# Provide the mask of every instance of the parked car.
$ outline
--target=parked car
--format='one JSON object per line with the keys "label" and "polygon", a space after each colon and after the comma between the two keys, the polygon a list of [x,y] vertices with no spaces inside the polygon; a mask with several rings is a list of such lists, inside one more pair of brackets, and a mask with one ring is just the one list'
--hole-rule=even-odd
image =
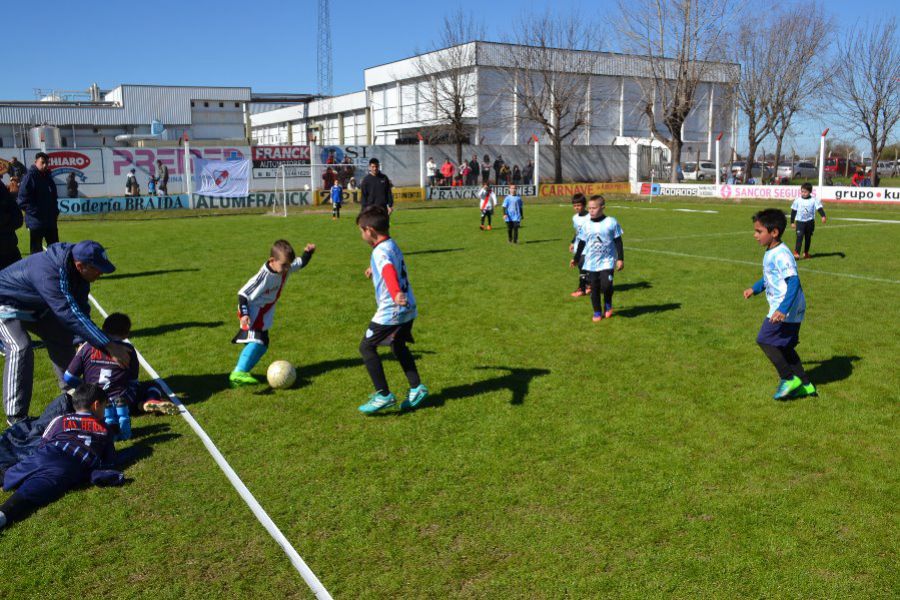
{"label": "parked car", "polygon": [[[746,161],[734,161],[731,166],[731,171],[735,178],[742,179],[744,175],[744,171],[746,167]],[[759,177],[763,171],[762,165],[758,162],[754,162],[750,174],[753,177]],[[765,167],[764,177],[768,178],[772,176],[772,169]]]}
{"label": "parked car", "polygon": [[897,171],[897,165],[891,160],[886,161],[879,161],[877,171],[879,177],[890,177],[894,175]]}
{"label": "parked car", "polygon": [[826,176],[835,177],[851,176],[854,172],[857,166],[857,163],[851,159],[848,159],[840,157],[825,158],[824,169]]}
{"label": "parked car", "polygon": [[800,161],[792,163],[782,163],[778,165],[777,175],[779,179],[786,178],[793,179],[802,178],[810,179],[818,177],[818,169],[814,163],[806,161]]}
{"label": "parked car", "polygon": [[685,180],[693,180],[697,181],[708,180],[715,180],[716,168],[715,163],[706,161],[700,161],[698,169],[698,163],[695,162],[683,163],[683,171]]}

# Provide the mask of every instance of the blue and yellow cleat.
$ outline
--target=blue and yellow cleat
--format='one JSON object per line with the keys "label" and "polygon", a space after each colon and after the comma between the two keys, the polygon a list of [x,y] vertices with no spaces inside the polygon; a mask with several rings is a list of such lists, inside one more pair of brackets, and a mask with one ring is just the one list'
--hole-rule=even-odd
{"label": "blue and yellow cleat", "polygon": [[777,400],[788,400],[796,390],[802,386],[802,382],[799,377],[794,376],[794,377],[788,380],[781,380],[773,398]]}
{"label": "blue and yellow cleat", "polygon": [[410,389],[408,393],[407,399],[404,400],[401,405],[401,410],[408,410],[416,408],[429,394],[428,388],[424,385],[420,385]]}
{"label": "blue and yellow cleat", "polygon": [[364,404],[358,407],[359,411],[365,414],[373,414],[383,409],[391,407],[396,404],[396,399],[392,392],[385,395],[377,392],[370,395],[368,401]]}

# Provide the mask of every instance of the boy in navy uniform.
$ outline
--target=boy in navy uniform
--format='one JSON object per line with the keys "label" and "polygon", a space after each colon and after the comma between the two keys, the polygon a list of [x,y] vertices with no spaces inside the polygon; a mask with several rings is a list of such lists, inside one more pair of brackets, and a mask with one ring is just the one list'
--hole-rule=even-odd
{"label": "boy in navy uniform", "polygon": [[76,413],[57,416],[45,430],[39,447],[34,453],[10,468],[4,473],[3,486],[4,491],[17,490],[0,507],[0,528],[13,521],[20,520],[36,509],[60,497],[73,488],[89,481],[97,485],[121,485],[124,481],[124,474],[110,469],[114,462],[115,454],[112,437],[101,420],[107,401],[106,395],[98,385],[83,384],[72,393],[72,400]]}
{"label": "boy in navy uniform", "polygon": [[231,342],[244,345],[236,366],[229,377],[232,388],[260,383],[250,372],[266,352],[269,344],[269,332],[274,320],[274,309],[289,275],[305,267],[309,262],[316,248],[314,244],[307,244],[301,257],[297,258],[294,249],[288,241],[282,239],[275,242],[271,248],[269,258],[259,270],[238,292],[238,314],[240,321],[240,329]]}
{"label": "boy in navy uniform", "polygon": [[509,243],[517,244],[520,225],[524,215],[522,198],[517,193],[517,186],[513,184],[509,186],[509,193],[505,198],[503,204],[504,220],[507,225]]}
{"label": "boy in navy uniform", "polygon": [[605,200],[602,195],[593,195],[588,204],[589,221],[583,226],[582,239],[578,241],[575,256],[569,264],[574,267],[580,264],[586,273],[591,290],[591,297],[593,309],[593,321],[598,322],[605,318],[610,319],[613,314],[613,279],[614,271],[621,271],[624,267],[624,251],[622,239],[622,230],[616,219],[605,215]]}
{"label": "boy in navy uniform", "polygon": [[755,240],[766,249],[763,260],[763,277],[750,288],[744,290],[743,295],[746,300],[765,291],[769,306],[769,310],[757,336],[757,343],[776,368],[781,379],[773,397],[777,400],[817,395],[815,387],[810,380],[795,349],[799,341],[799,331],[806,309],[805,296],[801,287],[795,260],[791,252],[780,239],[786,226],[786,217],[780,209],[764,209],[753,216]]}
{"label": "boy in navy uniform", "polygon": [[406,398],[401,405],[401,409],[415,409],[428,394],[428,389],[421,382],[414,358],[406,343],[414,341],[411,332],[417,309],[415,298],[409,282],[402,252],[389,234],[389,215],[385,208],[378,206],[368,206],[361,211],[357,219],[362,239],[373,248],[369,268],[365,271],[366,277],[372,278],[376,297],[377,309],[358,348],[376,390],[359,409],[362,413],[371,414],[392,406],[397,402],[394,394],[390,392],[381,360],[377,352],[377,345],[389,345],[397,358],[408,380],[410,387]]}
{"label": "boy in navy uniform", "polygon": [[[590,220],[590,216],[586,208],[587,202],[585,196],[581,193],[576,193],[572,198],[572,205],[574,213],[572,221],[575,232],[572,241],[569,246],[569,251],[574,255],[577,243],[583,239],[583,231],[587,224]],[[590,293],[590,288],[587,284],[587,272],[583,269],[584,259],[583,255],[575,266],[579,268],[579,284],[575,291],[571,293],[571,297],[580,297]]]}
{"label": "boy in navy uniform", "polygon": [[810,259],[809,251],[815,226],[815,213],[817,212],[821,215],[822,223],[826,223],[826,215],[820,199],[811,197],[812,185],[807,182],[801,185],[800,196],[793,201],[791,208],[791,228],[796,229],[796,240],[793,255],[795,259],[800,258],[801,242],[804,246],[803,258]]}

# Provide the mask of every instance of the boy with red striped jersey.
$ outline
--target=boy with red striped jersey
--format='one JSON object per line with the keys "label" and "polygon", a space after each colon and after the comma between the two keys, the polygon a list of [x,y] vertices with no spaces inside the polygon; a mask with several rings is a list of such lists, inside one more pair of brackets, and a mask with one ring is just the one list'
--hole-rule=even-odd
{"label": "boy with red striped jersey", "polygon": [[249,280],[238,292],[238,314],[240,321],[240,329],[231,342],[245,345],[240,355],[236,367],[228,377],[232,388],[260,383],[250,372],[266,352],[269,344],[269,330],[273,323],[275,305],[290,274],[306,266],[309,262],[316,248],[314,244],[307,244],[302,255],[298,258],[289,242],[282,239],[275,242],[270,251],[270,257],[254,277]]}
{"label": "boy with red striped jersey", "polygon": [[389,216],[387,210],[379,206],[368,206],[361,211],[356,220],[363,240],[373,247],[369,269],[365,271],[366,277],[372,278],[378,307],[358,348],[376,390],[359,409],[364,414],[372,414],[396,404],[396,399],[389,389],[382,362],[376,350],[379,345],[389,345],[397,358],[409,382],[410,388],[406,398],[401,405],[403,410],[414,408],[428,395],[428,389],[421,382],[414,358],[406,344],[414,341],[411,333],[414,319],[417,315],[417,305],[409,282],[402,252],[389,234]]}

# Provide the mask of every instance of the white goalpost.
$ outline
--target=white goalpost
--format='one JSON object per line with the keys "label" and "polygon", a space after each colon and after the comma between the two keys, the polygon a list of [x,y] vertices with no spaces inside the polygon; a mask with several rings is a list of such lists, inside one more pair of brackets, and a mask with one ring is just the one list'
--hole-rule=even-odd
{"label": "white goalpost", "polygon": [[[286,180],[287,176],[285,166],[280,165],[277,170],[276,175],[275,188],[276,198],[278,198],[279,190],[280,192],[282,216],[286,218],[288,214],[287,207],[288,203],[287,184]],[[279,205],[277,201],[273,203],[273,215],[279,213]],[[278,184],[280,178],[281,184],[280,191]]]}

